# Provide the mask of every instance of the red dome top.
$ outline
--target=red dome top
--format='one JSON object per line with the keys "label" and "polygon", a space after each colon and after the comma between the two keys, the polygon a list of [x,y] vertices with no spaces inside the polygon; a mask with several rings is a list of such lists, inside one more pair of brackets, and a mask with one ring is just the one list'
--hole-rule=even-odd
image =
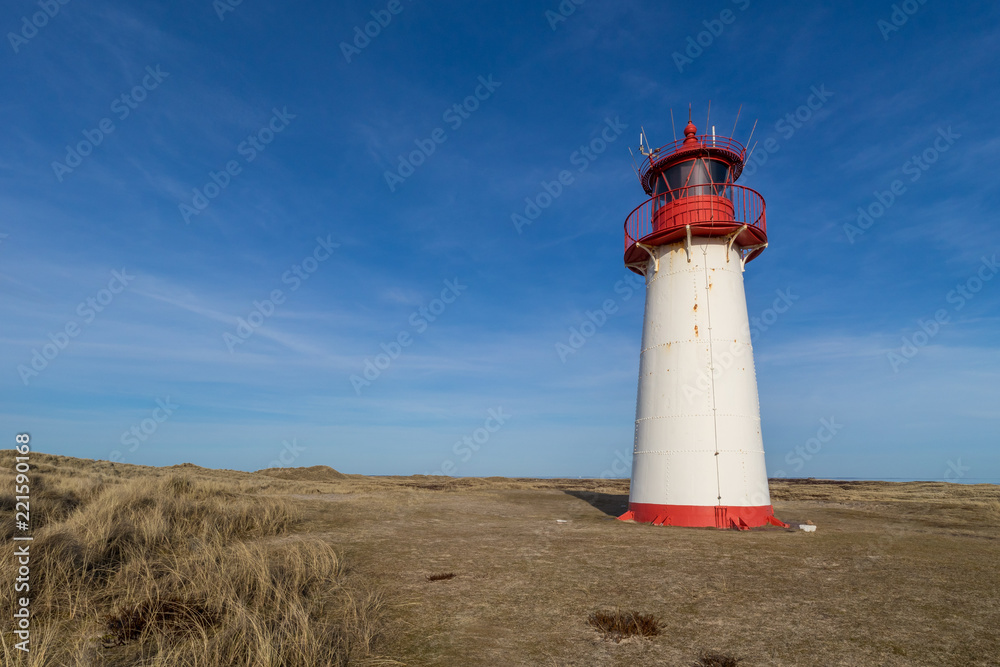
{"label": "red dome top", "polygon": [[690,119],[689,122],[684,129],[685,139],[682,143],[686,146],[693,144],[698,143],[696,136],[697,132],[697,128]]}

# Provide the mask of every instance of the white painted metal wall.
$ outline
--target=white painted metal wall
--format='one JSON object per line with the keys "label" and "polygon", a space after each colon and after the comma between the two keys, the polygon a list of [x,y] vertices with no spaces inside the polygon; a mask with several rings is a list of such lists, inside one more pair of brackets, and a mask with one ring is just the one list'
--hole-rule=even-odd
{"label": "white painted metal wall", "polygon": [[729,248],[726,239],[694,237],[688,254],[685,242],[651,248],[659,265],[651,257],[645,271],[647,290],[641,352],[630,503],[711,506],[770,506],[760,424],[760,413],[741,262],[738,247]]}

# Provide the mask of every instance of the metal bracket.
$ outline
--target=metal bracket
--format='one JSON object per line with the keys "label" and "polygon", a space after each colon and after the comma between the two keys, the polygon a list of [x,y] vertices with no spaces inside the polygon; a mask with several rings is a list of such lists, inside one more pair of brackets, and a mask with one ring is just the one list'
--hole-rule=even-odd
{"label": "metal bracket", "polygon": [[690,225],[686,225],[686,242],[685,249],[687,257],[687,262],[691,263],[692,234]]}
{"label": "metal bracket", "polygon": [[746,253],[741,256],[741,271],[745,273],[745,265],[748,257],[751,253],[753,251],[760,248],[766,248],[769,244],[765,242],[765,243],[754,245],[755,246],[742,247],[742,250]]}
{"label": "metal bracket", "polygon": [[640,271],[640,272],[644,277],[646,273],[646,263],[630,263],[625,265],[626,268],[630,269],[634,268]]}
{"label": "metal bracket", "polygon": [[727,253],[726,258],[727,264],[730,260],[730,256],[733,244],[738,236],[748,228],[748,224],[744,224],[742,227],[734,232],[726,238],[727,244]]}
{"label": "metal bracket", "polygon": [[654,263],[654,273],[658,272],[658,259],[653,250],[653,246],[650,246],[637,242],[636,241],[635,245],[643,250],[653,259]]}

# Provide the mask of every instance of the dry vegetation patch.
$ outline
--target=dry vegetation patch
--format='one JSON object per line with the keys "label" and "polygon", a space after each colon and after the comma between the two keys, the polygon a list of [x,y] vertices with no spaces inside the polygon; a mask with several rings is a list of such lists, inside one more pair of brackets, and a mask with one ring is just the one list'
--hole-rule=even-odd
{"label": "dry vegetation patch", "polygon": [[609,611],[598,611],[591,614],[588,619],[589,624],[601,632],[605,638],[617,643],[629,637],[635,636],[642,637],[651,637],[660,634],[660,623],[654,616],[633,611],[613,610]]}
{"label": "dry vegetation patch", "polygon": [[704,652],[696,662],[692,664],[692,667],[739,667],[744,661],[740,658],[725,654],[713,652]]}
{"label": "dry vegetation patch", "polygon": [[[300,521],[289,500],[254,494],[262,485],[203,475],[198,469],[164,473],[135,468],[127,479],[99,466],[46,464],[50,458],[38,454],[41,470],[32,472],[34,540],[31,547],[32,665],[254,666],[297,667],[343,665],[373,656],[385,608],[383,594],[350,576],[339,554],[325,541],[288,534]],[[17,565],[12,541],[0,547],[0,580],[14,581]],[[11,622],[4,621],[4,665],[23,664],[12,646]],[[2,587],[0,603],[4,609],[14,609],[12,586]],[[13,522],[5,503],[1,503],[6,526]]]}

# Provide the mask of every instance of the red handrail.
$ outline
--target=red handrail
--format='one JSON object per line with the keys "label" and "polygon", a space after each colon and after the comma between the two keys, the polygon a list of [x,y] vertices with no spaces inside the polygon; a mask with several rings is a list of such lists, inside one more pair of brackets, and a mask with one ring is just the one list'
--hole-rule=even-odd
{"label": "red handrail", "polygon": [[686,138],[679,139],[658,148],[640,165],[640,182],[653,167],[672,155],[690,150],[715,149],[729,151],[738,157],[741,161],[745,159],[746,148],[736,139],[719,135],[706,135],[695,136],[697,143],[685,145]]}
{"label": "red handrail", "polygon": [[[654,196],[639,205],[627,216],[624,225],[626,251],[637,242],[655,232],[684,225],[689,216],[696,215],[700,227],[747,225],[760,229],[766,236],[765,203],[763,197],[753,189],[734,184],[710,185],[687,186]],[[679,206],[677,215],[665,217],[661,214],[654,225],[654,217],[659,209],[672,202],[689,200],[684,207]]]}

